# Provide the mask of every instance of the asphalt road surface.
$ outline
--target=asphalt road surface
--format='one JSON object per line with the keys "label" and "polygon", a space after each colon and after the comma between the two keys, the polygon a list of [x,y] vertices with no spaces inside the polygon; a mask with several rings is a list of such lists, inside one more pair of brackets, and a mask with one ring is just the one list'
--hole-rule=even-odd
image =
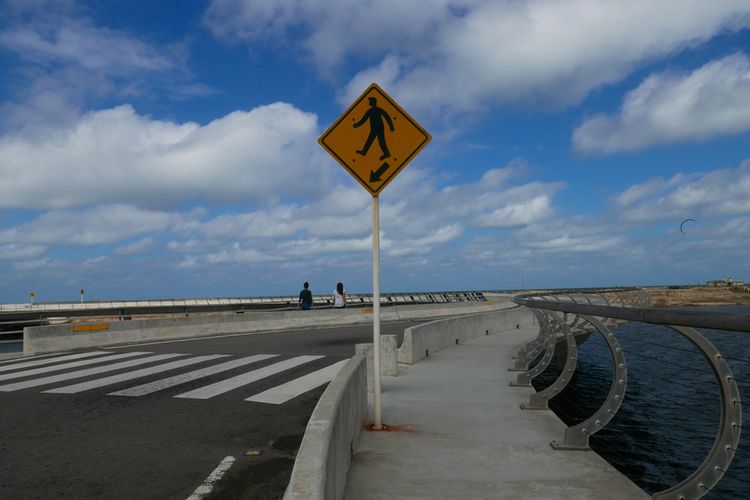
{"label": "asphalt road surface", "polygon": [[[244,334],[79,351],[22,360],[0,361],[0,499],[188,499],[221,463],[232,464],[207,498],[273,499],[282,497],[310,414],[337,366],[332,365],[353,356],[355,343],[372,342],[372,324],[253,334]],[[381,324],[381,334],[397,334],[400,346],[404,329],[424,321],[401,321]]]}

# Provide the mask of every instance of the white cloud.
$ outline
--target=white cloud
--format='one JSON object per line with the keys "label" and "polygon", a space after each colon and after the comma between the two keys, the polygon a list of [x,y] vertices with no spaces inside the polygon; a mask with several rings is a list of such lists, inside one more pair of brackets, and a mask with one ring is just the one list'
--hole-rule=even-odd
{"label": "white cloud", "polygon": [[205,258],[205,262],[210,265],[219,264],[251,264],[263,262],[278,261],[279,257],[272,255],[267,255],[254,249],[243,248],[239,243],[235,243],[229,247],[218,252],[209,254]]}
{"label": "white cloud", "polygon": [[[722,240],[740,238],[746,240],[750,240],[750,217],[738,217],[726,222],[717,229],[717,233],[720,235]],[[747,244],[742,246],[743,251],[747,248]]]}
{"label": "white cloud", "polygon": [[173,252],[180,253],[187,253],[194,252],[199,250],[205,245],[203,240],[196,239],[189,239],[185,241],[171,241],[166,245],[167,249]]}
{"label": "white cloud", "polygon": [[551,0],[499,1],[493,0],[435,1],[427,9],[422,3],[393,0],[359,3],[355,7],[347,0],[320,1],[284,0],[271,3],[251,0],[214,0],[206,13],[206,21],[217,36],[256,44],[269,43],[302,44],[296,48],[307,51],[321,74],[328,75],[344,62],[353,62],[361,71],[346,88],[342,100],[348,103],[361,92],[371,78],[381,78],[389,91],[408,109],[438,115],[446,110],[459,111],[487,110],[497,104],[563,106],[577,103],[594,88],[621,80],[637,66],[701,43],[720,33],[749,26],[750,4],[743,0],[679,0],[651,1]]}
{"label": "white cloud", "polygon": [[[291,265],[297,262],[320,261],[315,268],[330,268],[368,255],[371,251],[371,197],[350,179],[347,187],[336,186],[319,199],[304,204],[282,205],[246,213],[224,214],[198,222],[183,224],[167,247],[174,252],[186,254],[180,266],[193,269],[218,263],[251,265],[272,261],[277,265]],[[513,161],[507,167],[488,170],[478,181],[439,186],[432,171],[412,165],[401,174],[381,203],[381,248],[384,258],[397,258],[400,264],[417,258],[427,262],[453,244],[459,244],[467,229],[474,227],[521,227],[551,216],[554,212],[552,197],[564,186],[560,183],[522,183],[526,168],[520,161]]]}
{"label": "white cloud", "polygon": [[25,260],[13,263],[13,269],[17,271],[32,271],[47,268],[50,264],[54,264],[52,260],[48,258],[43,258],[39,259]]}
{"label": "white cloud", "polygon": [[443,227],[439,227],[425,236],[420,238],[392,240],[386,237],[381,238],[381,247],[385,255],[396,257],[408,255],[430,254],[436,246],[438,247],[455,240],[462,234],[462,230],[459,224],[452,224]]}
{"label": "white cloud", "polygon": [[35,219],[10,229],[0,230],[0,244],[20,243],[38,245],[65,245],[80,246],[95,245],[120,242],[144,233],[165,231],[182,219],[179,214],[166,212],[145,210],[129,205],[107,205],[81,210],[65,210],[45,212]]}
{"label": "white cloud", "polygon": [[178,70],[176,57],[161,53],[154,47],[139,40],[113,30],[93,26],[84,21],[64,18],[56,25],[32,24],[10,28],[0,33],[0,46],[13,51],[25,59],[44,65],[51,64],[73,64],[85,70],[120,76],[146,71],[166,72]]}
{"label": "white cloud", "polygon": [[648,221],[675,218],[682,220],[686,218],[730,216],[734,216],[750,214],[750,161],[745,161],[735,169],[718,169],[707,173],[677,174],[668,179],[653,179],[641,184],[632,186],[614,199],[614,203],[623,219],[630,221]]}
{"label": "white cloud", "polygon": [[507,227],[522,226],[547,217],[552,214],[551,201],[550,196],[538,196],[528,200],[506,205],[480,217],[479,221],[480,225],[498,227]]}
{"label": "white cloud", "polygon": [[[0,208],[62,208],[101,203],[179,204],[187,199],[199,197],[218,202],[241,201],[250,202],[276,199],[327,189],[329,170],[315,144],[317,124],[315,115],[302,112],[287,103],[276,103],[246,111],[236,111],[202,126],[190,122],[181,124],[140,116],[128,105],[88,113],[71,125],[44,136],[8,135],[0,139],[0,174],[5,180],[0,187]],[[317,182],[311,185],[308,177],[316,171]]]}
{"label": "white cloud", "polygon": [[718,60],[712,61],[688,74],[681,74],[668,71],[651,75],[640,85],[626,95],[619,113],[614,116],[598,114],[586,119],[573,133],[573,143],[579,151],[590,153],[611,153],[621,151],[634,151],[658,144],[692,140],[705,140],[716,136],[736,133],[750,130],[750,60],[745,54],[736,54]]}
{"label": "white cloud", "polygon": [[548,221],[528,226],[520,230],[515,236],[515,240],[519,242],[521,248],[529,249],[536,252],[565,254],[585,252],[609,252],[619,249],[623,249],[626,245],[625,235],[615,230],[609,225],[579,217],[566,220]]}
{"label": "white cloud", "polygon": [[331,0],[324,2],[305,0],[279,0],[272,2],[249,0],[213,0],[205,15],[205,21],[216,36],[231,40],[237,39],[252,42],[282,43],[285,38],[294,39],[299,36],[299,29],[308,34],[301,40],[302,47],[313,56],[316,64],[322,73],[328,73],[342,62],[344,58],[354,55],[362,60],[381,55],[385,51],[402,49],[423,50],[426,42],[434,37],[432,31],[450,19],[452,8],[479,3],[471,0],[433,0],[427,8],[423,5],[395,0],[385,0],[353,3],[349,0]]}
{"label": "white cloud", "polygon": [[113,252],[113,254],[122,256],[129,255],[133,255],[146,252],[153,247],[154,240],[150,237],[147,237],[140,240],[127,245],[121,246],[116,248]]}
{"label": "white cloud", "polygon": [[22,243],[9,243],[7,244],[0,244],[0,260],[24,260],[36,258],[44,253],[48,247],[41,245],[28,244]]}
{"label": "white cloud", "polygon": [[151,100],[158,90],[165,90],[166,98],[177,99],[211,93],[211,89],[195,81],[187,66],[186,45],[178,43],[162,46],[137,37],[127,32],[96,25],[88,15],[85,8],[80,8],[73,2],[51,1],[4,3],[5,23],[0,23],[0,49],[15,55],[5,70],[10,77],[4,104],[0,108],[0,125],[9,130],[42,131],[50,124],[64,124],[74,122],[79,111],[110,97]]}

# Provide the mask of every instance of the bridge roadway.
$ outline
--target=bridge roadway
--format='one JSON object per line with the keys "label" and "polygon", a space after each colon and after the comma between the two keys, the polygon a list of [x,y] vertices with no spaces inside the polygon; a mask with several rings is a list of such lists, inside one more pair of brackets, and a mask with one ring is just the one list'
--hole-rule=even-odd
{"label": "bridge roadway", "polygon": [[[0,456],[2,460],[0,499],[54,498],[59,499],[187,499],[226,456],[237,459],[216,487],[214,498],[279,498],[285,489],[307,421],[324,388],[325,368],[353,356],[355,343],[372,342],[372,324],[232,335],[78,351],[16,360],[0,359]],[[399,334],[399,345],[405,328],[426,320],[382,323],[382,334]],[[287,396],[269,390],[296,379],[298,387],[286,387]],[[306,385],[304,376],[315,373],[320,377]],[[192,381],[175,376],[191,372]],[[250,357],[259,355],[274,355],[265,359]],[[252,396],[267,402],[247,401]]]}

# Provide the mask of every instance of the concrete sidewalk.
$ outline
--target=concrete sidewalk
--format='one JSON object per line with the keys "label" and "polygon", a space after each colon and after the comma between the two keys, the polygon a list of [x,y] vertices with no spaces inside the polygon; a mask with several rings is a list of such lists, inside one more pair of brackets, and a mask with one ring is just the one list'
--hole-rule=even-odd
{"label": "concrete sidewalk", "polygon": [[382,499],[569,499],[622,499],[645,498],[649,496],[593,451],[555,451],[548,445],[551,440],[562,440],[565,426],[551,411],[523,411],[518,406],[528,400],[532,389],[508,386],[515,374],[507,371],[512,357],[524,343],[536,336],[536,328],[528,328],[479,338],[438,352],[414,365],[399,365],[399,377],[383,377],[382,402],[383,423],[392,427],[390,432],[362,432],[353,454],[344,497],[351,500]]}

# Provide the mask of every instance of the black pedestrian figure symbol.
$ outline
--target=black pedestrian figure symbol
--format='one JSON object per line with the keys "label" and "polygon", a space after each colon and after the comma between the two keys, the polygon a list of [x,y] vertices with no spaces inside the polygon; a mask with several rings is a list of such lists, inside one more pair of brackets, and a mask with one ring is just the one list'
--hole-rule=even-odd
{"label": "black pedestrian figure symbol", "polygon": [[387,122],[390,131],[394,132],[394,127],[390,117],[383,109],[377,106],[377,99],[374,97],[369,97],[368,100],[370,107],[360,121],[353,124],[354,128],[357,128],[364,124],[365,121],[369,120],[370,132],[362,149],[355,152],[362,156],[366,156],[375,138],[377,138],[382,154],[379,160],[383,160],[391,156],[386,143],[383,119]]}

